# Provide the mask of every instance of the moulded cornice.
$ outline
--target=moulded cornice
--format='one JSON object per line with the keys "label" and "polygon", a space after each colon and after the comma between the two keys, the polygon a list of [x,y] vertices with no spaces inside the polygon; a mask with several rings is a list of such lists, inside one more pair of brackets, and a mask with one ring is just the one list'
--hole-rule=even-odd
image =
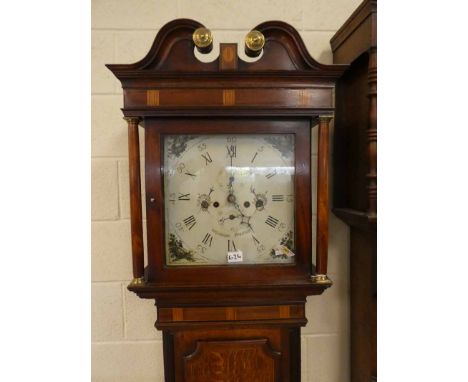
{"label": "moulded cornice", "polygon": [[[301,37],[294,27],[282,21],[270,21],[262,23],[253,28],[263,33],[265,37],[264,56],[253,62],[247,62],[237,57],[239,64],[237,70],[227,71],[221,71],[219,63],[220,57],[213,61],[205,63],[198,60],[194,53],[194,44],[192,40],[192,34],[197,28],[205,26],[195,20],[185,19],[176,19],[166,24],[159,30],[149,51],[143,59],[131,64],[111,64],[105,65],[121,80],[125,79],[152,78],[198,78],[218,76],[227,78],[234,77],[270,76],[287,77],[328,78],[333,79],[339,77],[347,67],[346,65],[327,65],[319,63],[309,53]],[[270,59],[276,55],[283,59]]]}

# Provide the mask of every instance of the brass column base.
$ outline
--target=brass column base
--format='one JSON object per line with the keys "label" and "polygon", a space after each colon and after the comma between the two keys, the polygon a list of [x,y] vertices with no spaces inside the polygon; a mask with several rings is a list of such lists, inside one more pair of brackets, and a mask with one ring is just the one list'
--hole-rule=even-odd
{"label": "brass column base", "polygon": [[134,278],[131,282],[129,286],[132,286],[145,284],[145,281],[143,277],[139,277],[141,278]]}
{"label": "brass column base", "polygon": [[331,285],[333,284],[332,280],[329,279],[327,275],[321,274],[315,274],[317,275],[312,275],[311,278],[314,283],[321,284],[327,284]]}

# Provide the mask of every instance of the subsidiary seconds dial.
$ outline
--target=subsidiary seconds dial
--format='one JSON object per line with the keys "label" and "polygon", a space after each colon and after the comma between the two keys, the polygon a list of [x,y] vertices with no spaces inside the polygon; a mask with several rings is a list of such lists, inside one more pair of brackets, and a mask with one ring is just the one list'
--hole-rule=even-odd
{"label": "subsidiary seconds dial", "polygon": [[183,265],[187,266],[228,264],[227,252],[242,251],[242,264],[294,263],[294,173],[294,134],[242,134],[236,135],[169,135],[164,137],[164,179],[166,264],[170,266]]}

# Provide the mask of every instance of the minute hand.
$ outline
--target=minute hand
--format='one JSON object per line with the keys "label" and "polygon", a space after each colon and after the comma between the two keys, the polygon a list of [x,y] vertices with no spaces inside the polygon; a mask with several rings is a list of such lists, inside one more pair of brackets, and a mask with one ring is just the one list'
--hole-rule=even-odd
{"label": "minute hand", "polygon": [[[244,215],[239,206],[237,203],[238,202],[235,202],[233,203],[238,212],[241,214],[241,224],[245,224],[249,227],[252,232],[254,232],[252,225],[250,223],[250,217],[246,215]],[[246,222],[244,222],[244,218],[248,218],[246,220]]]}

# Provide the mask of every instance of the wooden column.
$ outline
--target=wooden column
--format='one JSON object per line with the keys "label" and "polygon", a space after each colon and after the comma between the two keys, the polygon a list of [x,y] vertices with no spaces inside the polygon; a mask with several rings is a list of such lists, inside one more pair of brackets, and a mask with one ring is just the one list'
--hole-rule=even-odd
{"label": "wooden column", "polygon": [[368,81],[369,90],[367,96],[369,100],[369,123],[367,132],[368,142],[368,161],[369,165],[367,177],[368,183],[367,187],[368,191],[368,216],[370,221],[375,221],[377,216],[377,48],[371,48],[369,54]]}
{"label": "wooden column", "polygon": [[143,282],[144,272],[144,249],[143,238],[142,215],[141,185],[140,166],[139,136],[138,125],[141,119],[140,117],[124,117],[128,124],[128,141],[129,163],[130,208],[131,218],[131,240],[132,248],[133,284],[138,284]]}
{"label": "wooden column", "polygon": [[[329,211],[329,130],[329,123],[332,118],[331,116],[319,116],[319,123],[318,152],[317,196],[317,230],[316,253],[316,276],[326,276],[327,272],[328,252],[328,233]],[[318,281],[325,281],[325,279],[321,280]]]}

